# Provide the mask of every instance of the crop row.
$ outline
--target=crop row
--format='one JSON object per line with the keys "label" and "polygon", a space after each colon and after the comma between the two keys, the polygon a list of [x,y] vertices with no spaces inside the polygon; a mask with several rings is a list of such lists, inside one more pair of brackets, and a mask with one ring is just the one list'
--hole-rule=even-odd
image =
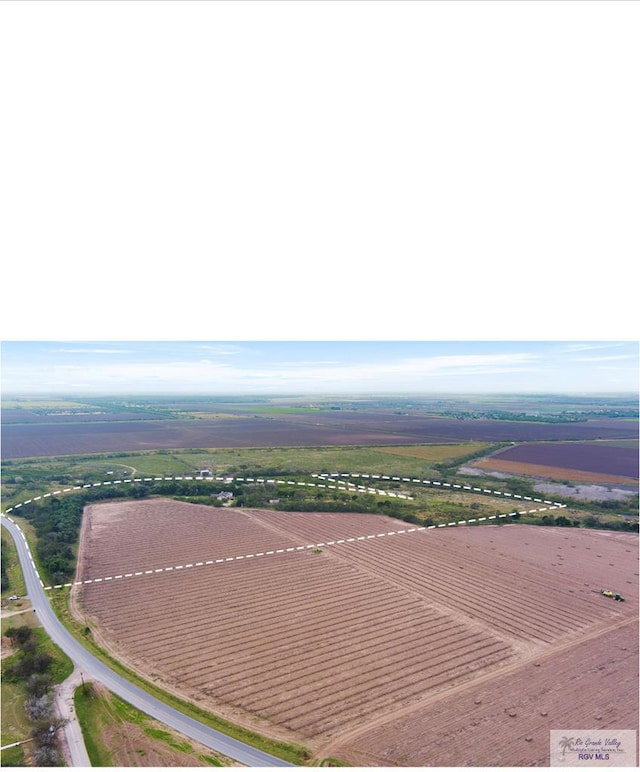
{"label": "crop row", "polygon": [[335,673],[333,678],[318,682],[313,671],[308,675],[304,691],[299,685],[281,694],[274,693],[259,700],[245,700],[241,706],[295,730],[303,730],[306,735],[313,735],[339,725],[348,716],[370,714],[392,704],[401,704],[418,695],[423,695],[443,683],[451,684],[462,675],[487,666],[489,657],[494,663],[501,658],[506,646],[496,641],[488,641],[469,648],[470,640],[457,644],[453,642],[448,653],[439,656],[423,651],[407,662],[389,664],[371,668],[368,677],[352,676],[348,673]]}
{"label": "crop row", "polygon": [[[355,546],[339,545],[332,547],[332,554],[389,581],[398,582],[419,591],[429,601],[445,605],[454,603],[456,610],[493,625],[507,634],[527,639],[550,641],[567,631],[588,623],[594,614],[598,615],[602,606],[590,598],[567,595],[566,587],[554,587],[554,578],[539,571],[527,570],[502,554],[492,556],[492,568],[487,570],[486,555],[471,552],[469,543],[456,548],[449,537],[445,554],[440,548],[440,534],[425,531],[406,538],[382,537]],[[285,537],[278,534],[268,534],[282,544]],[[113,561],[105,554],[105,563],[111,566]],[[196,583],[201,580],[193,576],[192,581]],[[391,540],[394,546],[389,550]]]}
{"label": "crop row", "polygon": [[[333,706],[331,715],[354,709],[354,699],[368,710],[389,702],[398,681],[404,678],[424,690],[459,673],[475,670],[477,660],[506,658],[513,653],[508,645],[429,608],[413,595],[334,560],[300,553],[263,563],[226,565],[215,571],[216,581],[194,582],[186,592],[184,574],[177,587],[164,575],[141,580],[144,592],[123,596],[116,584],[83,587],[86,604],[115,639],[135,656],[143,657],[154,671],[230,704],[275,717],[277,713],[288,726],[300,729],[323,720],[327,703]],[[156,600],[171,589],[184,591],[186,603],[174,607],[169,617]],[[365,690],[370,697],[364,702],[360,696]],[[292,716],[284,715],[296,703]]]}
{"label": "crop row", "polygon": [[[116,513],[118,505],[102,505],[91,509],[88,521],[91,546],[83,570],[83,579],[164,566],[237,555],[260,549],[272,549],[295,544],[291,539],[251,520],[241,511],[227,512],[201,505],[192,505],[187,518],[182,519],[183,511],[173,501],[168,508],[165,503],[153,500],[130,507],[125,521],[105,522],[110,514],[106,507],[112,506]],[[95,537],[90,533],[93,529],[98,533]]]}
{"label": "crop row", "polygon": [[[362,733],[355,741],[358,763],[378,766],[390,763],[388,752],[393,746],[402,747],[406,754],[406,764],[413,766],[433,764],[442,759],[442,749],[446,747],[448,763],[464,766],[518,765],[525,766],[548,763],[549,730],[561,726],[590,726],[595,728],[638,725],[638,698],[637,694],[638,652],[637,625],[629,625],[582,643],[534,666],[528,662],[517,675],[497,676],[491,683],[464,691],[449,700],[440,700],[374,729]],[[334,748],[333,752],[340,757],[349,755],[347,748]]]}
{"label": "crop row", "polygon": [[558,587],[543,574],[537,577],[499,556],[492,556],[492,565],[487,565],[487,560],[478,562],[473,556],[460,555],[456,561],[450,551],[439,549],[441,542],[428,536],[418,536],[415,540],[403,542],[393,550],[385,549],[386,545],[377,540],[365,549],[349,549],[349,545],[342,545],[336,552],[353,564],[377,572],[380,576],[403,584],[423,593],[426,599],[450,607],[489,624],[496,629],[523,639],[549,642],[561,635],[589,623],[601,613],[595,602],[567,592],[567,587]]}
{"label": "crop row", "polygon": [[[95,585],[85,590],[88,603],[99,608],[102,624],[117,624],[119,633],[135,645],[138,638],[145,638],[145,627],[162,621],[168,631],[174,628],[181,629],[189,619],[189,641],[216,638],[218,660],[223,660],[228,646],[230,658],[238,659],[237,639],[243,640],[243,649],[248,649],[254,641],[259,644],[267,643],[270,632],[276,639],[284,626],[292,624],[302,640],[309,633],[320,636],[326,619],[327,633],[352,624],[354,618],[382,609],[385,617],[401,618],[403,609],[412,611],[412,625],[416,624],[415,615],[419,614],[438,619],[443,617],[385,583],[365,576],[352,568],[306,554],[292,556],[244,566],[228,564],[213,570],[207,578],[203,572],[200,581],[186,583],[184,576],[177,584],[163,577],[144,579],[144,590],[122,595],[115,584]],[[171,616],[167,619],[164,604],[160,606],[152,600],[169,595],[178,599],[172,606]],[[128,605],[137,606],[136,617],[128,617]],[[149,652],[163,648],[162,641],[150,645]]]}
{"label": "crop row", "polygon": [[447,688],[479,671],[501,663],[510,656],[510,649],[504,644],[493,642],[469,651],[464,651],[457,655],[452,655],[436,669],[432,667],[430,672],[419,673],[411,672],[407,674],[397,673],[390,668],[384,688],[373,695],[368,684],[347,694],[343,693],[336,695],[339,699],[327,703],[323,706],[316,705],[314,716],[307,711],[299,717],[283,714],[277,719],[292,729],[303,730],[307,736],[312,736],[338,728],[355,715],[359,718],[409,701],[441,688]]}

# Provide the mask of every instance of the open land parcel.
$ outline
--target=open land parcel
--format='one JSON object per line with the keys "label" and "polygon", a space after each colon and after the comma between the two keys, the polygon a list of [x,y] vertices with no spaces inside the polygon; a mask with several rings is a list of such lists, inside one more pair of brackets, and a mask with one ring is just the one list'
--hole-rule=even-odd
{"label": "open land parcel", "polygon": [[[157,580],[161,605],[198,636],[209,635],[223,653],[213,675],[208,660],[197,681],[187,656],[179,667],[142,638],[132,641],[126,623],[133,597],[141,600],[143,591],[110,581],[83,586],[77,593],[104,645],[151,677],[237,721],[284,739],[302,739],[321,758],[330,755],[358,764],[529,763],[544,756],[543,740],[553,715],[561,722],[593,710],[609,727],[637,719],[637,697],[626,676],[634,677],[634,644],[617,647],[618,636],[638,631],[631,604],[614,604],[599,596],[597,584],[634,583],[622,589],[632,601],[638,567],[628,575],[638,538],[631,534],[600,534],[600,538],[621,539],[615,552],[607,553],[607,574],[581,575],[576,564],[567,572],[561,543],[546,543],[542,551],[531,548],[547,532],[572,541],[576,550],[598,531],[528,528],[536,536],[525,545],[539,558],[531,563],[512,544],[496,557],[508,562],[497,575],[450,548],[456,533],[522,534],[526,526],[421,531],[419,536],[437,538],[438,556],[421,547],[408,552],[387,546],[395,539],[419,535],[398,534],[399,521],[373,514],[314,512],[308,496],[304,513],[295,511],[296,497],[287,501],[281,489],[268,492],[281,504],[253,507],[245,489],[234,501],[245,505],[224,510],[181,504],[155,499],[135,503],[154,506],[153,530],[165,528],[162,512],[169,506],[189,507],[169,515],[171,533],[136,553],[146,561],[156,549],[153,567],[174,569],[138,581]],[[496,449],[495,438],[507,437],[498,423],[507,423],[519,438],[532,426],[522,422],[493,422],[492,433],[475,436],[483,421],[450,419],[449,434],[426,435],[427,423],[407,421],[385,410],[345,419],[346,411],[278,411],[272,414],[311,433],[319,430],[307,421],[326,421],[322,428],[351,439],[344,447],[226,448],[208,444],[204,449],[121,454],[49,460],[32,458],[5,463],[4,483],[15,497],[28,485],[46,489],[46,479],[105,479],[105,475],[195,474],[205,466],[220,474],[250,475],[253,470],[393,472],[399,475],[455,475],[456,461]],[[491,687],[473,699],[475,713],[469,725],[456,730],[468,737],[506,712],[511,725],[505,760],[475,746],[470,762],[436,718],[455,700],[466,700],[472,684]],[[551,684],[577,683],[570,665],[579,634],[591,649],[579,652],[599,675],[583,683],[583,708],[573,713],[562,687],[534,723],[532,709]],[[421,519],[443,517],[481,512],[486,503],[462,493],[416,493],[417,503],[404,502]],[[230,549],[212,585],[194,585],[194,565],[213,558],[185,557],[184,530],[201,534],[201,547],[220,546],[223,531]],[[81,563],[82,576],[105,578],[124,571],[104,555],[115,529],[107,527],[87,553],[96,564]],[[581,422],[571,426],[536,424],[536,439],[591,439],[602,436],[603,425]],[[527,710],[517,708],[512,688],[528,662],[535,670]],[[605,672],[625,682],[619,710],[598,704],[598,695],[606,694]],[[307,541],[324,545],[313,551],[273,554],[271,567],[256,568],[256,554],[298,547]],[[114,504],[91,504],[91,517],[84,515],[83,546],[88,525],[114,516]],[[326,547],[326,541],[339,541],[346,525],[364,527],[362,534],[377,538]],[[494,544],[470,542],[463,547],[492,561],[496,558]],[[150,418],[135,423],[142,440],[153,447]],[[629,441],[631,421],[616,421],[612,437]],[[228,514],[236,518],[212,535],[206,526]],[[126,534],[130,518],[124,509],[117,515],[118,531]],[[344,500],[344,493],[322,500],[324,510]],[[173,542],[183,550],[172,563],[167,548]],[[263,414],[238,416],[243,423],[265,420]],[[284,437],[281,423],[261,437]],[[294,669],[273,680],[284,659]],[[164,643],[179,640],[177,629],[171,626]],[[354,441],[379,437],[375,449]],[[493,511],[507,511],[509,505],[492,500]],[[149,542],[147,536],[130,535],[131,544]],[[353,508],[368,498],[350,493]],[[424,740],[426,726],[433,726],[431,745]],[[541,557],[551,551],[557,556],[548,566]],[[454,445],[462,423],[465,443]],[[26,477],[50,463],[47,474]],[[424,440],[438,436],[440,445],[426,445]],[[253,620],[253,629],[238,626],[242,620]],[[585,556],[589,557],[594,544],[585,543]],[[266,648],[256,648],[265,633]],[[96,601],[102,591],[109,602]],[[180,419],[165,419],[176,428]],[[300,591],[292,596],[289,581]],[[452,751],[442,756],[443,742]],[[238,640],[248,643],[241,653]]]}

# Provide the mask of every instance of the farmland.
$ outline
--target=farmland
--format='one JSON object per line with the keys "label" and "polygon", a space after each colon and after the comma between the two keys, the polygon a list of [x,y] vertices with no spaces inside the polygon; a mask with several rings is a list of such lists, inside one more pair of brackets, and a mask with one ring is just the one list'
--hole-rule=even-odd
{"label": "farmland", "polygon": [[[281,739],[303,742],[321,758],[334,755],[356,764],[387,765],[455,764],[461,752],[448,740],[446,752],[433,732],[425,742],[425,729],[438,715],[444,738],[457,736],[478,717],[479,726],[517,704],[514,739],[530,733],[533,740],[508,746],[500,764],[540,763],[549,728],[575,725],[591,711],[600,714],[602,726],[633,727],[637,724],[637,639],[627,633],[637,630],[638,567],[636,535],[515,525],[411,531],[382,515],[271,511],[263,509],[219,509],[161,499],[90,505],[84,519],[78,567],[78,579],[93,581],[73,588],[74,609],[113,653],[151,679],[236,722]],[[615,682],[598,677],[589,682],[581,702],[572,710],[571,684],[577,678],[574,651],[598,668],[619,674]],[[623,592],[630,602],[619,605],[599,595],[601,585]],[[471,701],[473,716],[455,700]],[[625,652],[612,662],[611,645]],[[553,682],[557,693],[540,701]],[[502,732],[500,721],[491,720],[492,731]]]}
{"label": "farmland", "polygon": [[630,483],[638,480],[638,444],[623,446],[617,443],[599,442],[545,443],[541,442],[513,446],[494,454],[488,458],[475,462],[477,468],[495,471],[502,471],[514,474],[561,478],[583,481]]}
{"label": "farmland", "polygon": [[[458,692],[430,700],[410,711],[401,712],[350,738],[343,738],[331,746],[331,752],[357,766],[408,764],[415,766],[495,767],[500,766],[549,766],[549,728],[574,726],[598,728],[637,727],[637,687],[628,676],[637,669],[637,624],[630,623],[613,629],[596,639],[590,638],[504,673],[500,673]],[[612,682],[620,685],[613,690]]]}
{"label": "farmland", "polygon": [[601,439],[638,439],[638,420],[603,417],[576,422],[572,421],[552,423],[481,419],[454,419],[421,410],[404,413],[392,409],[310,410],[275,408],[270,413],[263,407],[256,411],[221,406],[218,402],[210,404],[211,412],[205,411],[206,403],[200,404],[198,413],[188,413],[172,407],[171,417],[167,417],[168,409],[141,410],[132,421],[131,408],[117,412],[42,415],[22,409],[4,409],[2,415],[2,459],[136,451],[151,449],[348,446],[432,444],[470,442],[500,442],[585,441]]}

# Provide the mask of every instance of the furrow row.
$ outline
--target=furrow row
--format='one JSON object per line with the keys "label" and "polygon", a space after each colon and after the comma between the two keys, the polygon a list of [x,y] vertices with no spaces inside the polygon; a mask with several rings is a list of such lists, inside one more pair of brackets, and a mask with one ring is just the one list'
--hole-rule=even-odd
{"label": "furrow row", "polygon": [[[456,609],[462,609],[474,618],[490,619],[496,625],[507,625],[505,632],[513,632],[512,619],[516,618],[522,627],[521,637],[545,631],[552,636],[558,636],[580,624],[584,617],[579,611],[574,613],[558,591],[557,595],[563,607],[564,616],[552,609],[547,592],[546,603],[532,602],[525,591],[520,592],[493,580],[489,571],[480,576],[470,577],[462,569],[462,575],[449,567],[448,573],[443,570],[437,574],[427,568],[423,570],[408,568],[409,562],[400,560],[398,556],[389,556],[381,571],[375,557],[362,554],[348,556],[353,562],[364,567],[374,566],[381,576],[405,582],[417,589],[423,589],[427,600],[439,601],[446,604],[455,601]],[[530,593],[538,593],[538,588],[529,588]]]}
{"label": "furrow row", "polygon": [[[349,681],[377,680],[377,672],[381,669],[394,668],[399,674],[406,666],[415,669],[423,662],[429,663],[441,653],[446,656],[458,642],[470,648],[483,637],[468,630],[448,631],[426,638],[421,632],[403,636],[402,641],[392,632],[361,642],[346,643],[341,650],[332,650],[327,657],[322,656],[325,652],[315,652],[315,662],[308,662],[291,673],[291,678],[279,674],[263,682],[259,677],[242,689],[237,682],[218,692],[223,698],[255,701],[272,699],[276,695],[288,695],[293,694],[310,699],[318,698],[335,691],[338,685],[344,681],[347,673]],[[284,701],[289,697],[281,697]]]}
{"label": "furrow row", "polygon": [[420,674],[414,670],[400,673],[392,668],[388,671],[388,679],[380,684],[379,693],[372,695],[370,683],[353,685],[320,701],[304,703],[304,709],[294,703],[295,696],[284,704],[281,712],[266,711],[279,722],[293,729],[316,733],[318,725],[326,724],[329,715],[332,722],[339,722],[341,716],[347,715],[356,709],[365,707],[365,712],[369,712],[369,700],[379,697],[385,705],[396,701],[399,694],[401,702],[405,702],[416,693],[423,693],[446,681],[451,682],[455,677],[479,667],[478,661],[483,657],[503,653],[508,656],[508,647],[496,642],[487,642],[476,647],[473,652],[465,651],[453,653],[428,672]]}

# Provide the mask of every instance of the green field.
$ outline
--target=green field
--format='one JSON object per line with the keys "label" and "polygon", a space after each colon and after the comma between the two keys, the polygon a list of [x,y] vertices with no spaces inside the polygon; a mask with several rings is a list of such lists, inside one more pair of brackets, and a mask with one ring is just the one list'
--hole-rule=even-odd
{"label": "green field", "polygon": [[282,474],[350,472],[404,476],[415,476],[435,473],[434,463],[463,458],[484,450],[488,452],[495,446],[484,443],[463,443],[459,444],[369,447],[261,448],[144,451],[144,452],[14,460],[2,462],[3,498],[8,506],[50,491],[57,484],[62,486],[120,478],[142,476],[193,475],[207,467],[214,474],[248,474],[259,470]]}
{"label": "green field", "polygon": [[427,462],[440,462],[454,459],[471,454],[478,454],[484,451],[488,452],[492,447],[491,443],[470,442],[458,445],[426,445],[393,447],[395,446],[377,448],[381,453],[417,459]]}

